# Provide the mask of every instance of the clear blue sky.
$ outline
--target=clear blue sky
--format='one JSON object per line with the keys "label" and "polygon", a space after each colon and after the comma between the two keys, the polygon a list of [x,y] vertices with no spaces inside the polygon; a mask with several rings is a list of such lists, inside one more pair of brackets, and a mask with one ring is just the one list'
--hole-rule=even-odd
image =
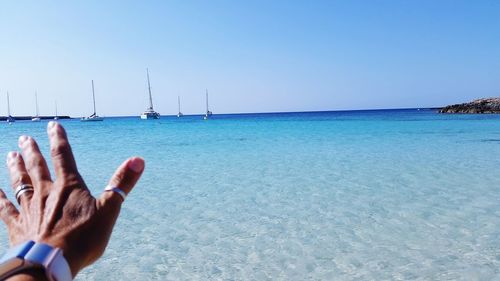
{"label": "clear blue sky", "polygon": [[177,109],[177,95],[181,95],[184,113],[201,113],[204,109],[204,91],[209,88],[213,113],[358,109],[439,106],[487,96],[500,96],[500,1],[461,1],[457,0],[407,1],[350,0],[340,1],[214,1],[2,1],[0,5],[0,102],[0,115],[6,114],[5,91],[11,92],[11,105],[16,115],[34,113],[34,91],[38,89],[41,114],[54,114],[54,100],[58,101],[60,113],[81,116],[91,114],[91,79],[95,79],[98,113],[102,115],[138,115],[147,105],[145,67],[150,68],[155,106],[161,114],[175,114]]}

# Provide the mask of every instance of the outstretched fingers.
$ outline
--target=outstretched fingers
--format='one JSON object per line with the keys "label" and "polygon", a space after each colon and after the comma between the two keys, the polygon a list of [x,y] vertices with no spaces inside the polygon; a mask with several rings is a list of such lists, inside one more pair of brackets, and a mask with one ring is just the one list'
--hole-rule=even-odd
{"label": "outstretched fingers", "polygon": [[26,168],[29,175],[34,184],[37,185],[42,182],[51,180],[50,173],[46,162],[35,140],[31,137],[22,135],[19,139],[18,145],[22,152]]}
{"label": "outstretched fingers", "polygon": [[48,123],[47,132],[49,137],[51,158],[53,163],[56,179],[66,179],[76,177],[78,177],[77,165],[73,155],[72,150],[70,145],[65,131],[63,127],[57,122],[52,121]]}
{"label": "outstretched fingers", "polygon": [[[136,184],[141,176],[144,170],[145,166],[145,162],[142,158],[138,157],[132,157],[122,163],[116,171],[110,180],[108,186],[112,187],[116,187],[122,190],[126,195],[130,192]],[[108,191],[103,193],[100,199],[99,199],[102,206],[110,205],[115,206],[119,206],[123,202],[123,198],[116,192]]]}

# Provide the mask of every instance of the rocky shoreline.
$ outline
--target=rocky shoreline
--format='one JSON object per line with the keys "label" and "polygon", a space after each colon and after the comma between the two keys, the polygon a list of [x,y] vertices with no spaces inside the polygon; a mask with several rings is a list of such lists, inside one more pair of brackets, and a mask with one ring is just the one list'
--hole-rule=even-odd
{"label": "rocky shoreline", "polygon": [[439,110],[440,113],[449,113],[454,114],[452,113],[469,114],[500,114],[500,98],[485,98],[481,99],[478,99],[471,102],[459,104],[451,105],[445,107]]}

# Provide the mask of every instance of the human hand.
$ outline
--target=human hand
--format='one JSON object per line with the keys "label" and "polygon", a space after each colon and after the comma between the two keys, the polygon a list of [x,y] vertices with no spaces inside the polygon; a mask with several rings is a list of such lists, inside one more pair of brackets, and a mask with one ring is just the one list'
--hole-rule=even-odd
{"label": "human hand", "polygon": [[[19,137],[19,147],[22,153],[10,152],[7,158],[7,163],[13,189],[23,184],[31,184],[35,191],[22,193],[19,198],[20,211],[6,197],[4,192],[0,189],[0,217],[7,226],[10,244],[15,245],[30,240],[47,244],[62,249],[64,255],[70,266],[73,277],[82,269],[97,260],[104,252],[120,210],[123,199],[117,192],[105,192],[98,198],[93,197],[82,178],[78,172],[76,163],[64,129],[61,125],[55,122],[49,122],[47,131],[49,136],[51,157],[56,178],[52,180],[47,164],[34,138],[23,136]],[[109,181],[109,186],[118,187],[128,195],[139,179],[145,167],[144,159],[137,157],[133,157],[123,162]]]}

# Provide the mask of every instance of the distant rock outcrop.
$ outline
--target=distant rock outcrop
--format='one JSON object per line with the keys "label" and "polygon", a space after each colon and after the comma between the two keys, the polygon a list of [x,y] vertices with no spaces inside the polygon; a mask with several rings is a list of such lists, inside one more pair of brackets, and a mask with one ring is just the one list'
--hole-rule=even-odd
{"label": "distant rock outcrop", "polygon": [[484,98],[482,99],[478,99],[468,103],[456,104],[447,106],[439,110],[440,113],[452,113],[475,114],[491,114],[495,113],[500,114],[500,98]]}

